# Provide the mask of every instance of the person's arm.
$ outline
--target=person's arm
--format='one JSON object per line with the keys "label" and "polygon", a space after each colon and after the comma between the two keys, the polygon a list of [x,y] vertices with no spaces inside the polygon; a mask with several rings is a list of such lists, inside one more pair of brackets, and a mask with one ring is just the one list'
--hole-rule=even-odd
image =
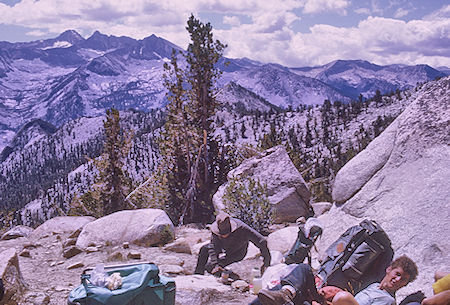
{"label": "person's arm", "polygon": [[259,248],[263,257],[264,263],[263,267],[264,266],[266,267],[270,266],[271,258],[271,256],[269,250],[267,246],[267,241],[265,237],[263,236],[258,232],[252,228],[246,225],[243,228],[248,236],[248,238],[255,246]]}
{"label": "person's arm", "polygon": [[318,290],[318,293],[324,297],[325,299],[326,300],[331,302],[337,293],[341,292],[344,290],[340,288],[335,286],[324,286],[324,287]]}
{"label": "person's arm", "polygon": [[221,241],[217,235],[212,233],[211,241],[212,245],[213,246],[209,248],[208,252],[210,261],[213,266],[217,266],[218,264],[218,256],[222,251]]}

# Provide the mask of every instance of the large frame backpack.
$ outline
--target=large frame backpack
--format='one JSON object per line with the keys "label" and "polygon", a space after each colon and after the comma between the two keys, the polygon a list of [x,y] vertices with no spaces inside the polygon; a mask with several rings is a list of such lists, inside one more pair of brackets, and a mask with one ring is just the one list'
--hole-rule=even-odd
{"label": "large frame backpack", "polygon": [[385,274],[386,268],[390,265],[394,253],[388,236],[378,223],[372,220],[363,220],[360,224],[350,228],[339,237],[326,251],[326,256],[318,272],[319,277],[323,280],[322,286],[327,285],[336,286],[355,294],[365,288],[372,283],[381,281]]}

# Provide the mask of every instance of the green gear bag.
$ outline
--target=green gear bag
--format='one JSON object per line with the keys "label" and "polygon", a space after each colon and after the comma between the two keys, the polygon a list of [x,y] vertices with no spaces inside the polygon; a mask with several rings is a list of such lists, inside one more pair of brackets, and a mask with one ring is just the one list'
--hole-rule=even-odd
{"label": "green gear bag", "polygon": [[159,269],[155,264],[150,263],[105,267],[108,275],[118,272],[122,278],[122,287],[112,291],[107,288],[95,286],[89,282],[90,276],[86,271],[90,269],[84,271],[81,277],[82,284],[77,287],[69,293],[68,304],[72,305],[78,304],[83,305],[100,305],[104,304],[113,305],[171,305],[175,304],[175,283],[173,279],[159,275]]}

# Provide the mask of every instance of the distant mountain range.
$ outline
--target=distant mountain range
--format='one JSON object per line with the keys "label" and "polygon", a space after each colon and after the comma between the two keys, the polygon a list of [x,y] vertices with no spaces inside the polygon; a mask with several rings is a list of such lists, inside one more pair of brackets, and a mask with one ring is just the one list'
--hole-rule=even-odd
{"label": "distant mountain range", "polygon": [[[85,39],[75,31],[69,30],[52,39],[21,43],[0,42],[0,149],[6,146],[22,126],[38,118],[57,127],[70,120],[85,116],[98,116],[104,114],[106,109],[114,107],[120,110],[131,109],[146,111],[163,107],[166,102],[162,76],[164,72],[163,63],[167,61],[173,49],[182,50],[181,48],[168,41],[153,35],[141,40],[124,37],[107,36],[97,31],[90,37]],[[225,90],[230,97],[222,96],[222,100],[242,102],[235,94],[237,88],[242,88],[258,97],[264,107],[297,107],[302,104],[307,105],[321,104],[324,100],[348,102],[357,99],[360,93],[366,98],[373,96],[377,89],[383,93],[413,87],[419,82],[423,82],[446,75],[449,70],[440,71],[425,65],[411,66],[398,65],[380,66],[364,61],[336,61],[320,67],[290,68],[275,64],[265,64],[245,59],[223,59],[218,66],[225,72],[218,85],[223,86],[231,84],[230,90]]]}

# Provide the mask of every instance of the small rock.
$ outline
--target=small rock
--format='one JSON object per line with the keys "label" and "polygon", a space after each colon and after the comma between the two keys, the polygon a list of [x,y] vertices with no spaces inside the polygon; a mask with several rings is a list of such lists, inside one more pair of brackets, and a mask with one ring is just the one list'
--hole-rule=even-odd
{"label": "small rock", "polygon": [[129,249],[129,242],[124,242],[122,246],[124,250],[125,249]]}
{"label": "small rock", "polygon": [[316,217],[323,214],[327,212],[331,209],[332,205],[332,203],[328,202],[320,202],[316,203],[312,203],[312,206],[314,211],[315,217]]}
{"label": "small rock", "polygon": [[90,253],[97,252],[99,251],[98,247],[87,247],[86,249],[86,253]]}
{"label": "small rock", "polygon": [[191,254],[191,249],[189,244],[185,238],[180,238],[175,241],[171,243],[166,245],[164,248],[164,250],[170,251],[178,253],[184,253]]}
{"label": "small rock", "polygon": [[163,265],[159,266],[159,268],[163,274],[165,274],[169,276],[173,275],[177,275],[184,274],[184,270],[181,266],[175,265]]}
{"label": "small rock", "polygon": [[30,258],[31,256],[30,252],[27,250],[23,250],[19,255],[23,257],[25,257]]}
{"label": "small rock", "polygon": [[23,248],[26,249],[34,249],[41,246],[41,244],[37,243],[28,243],[24,245]]}
{"label": "small rock", "polygon": [[168,256],[160,256],[156,258],[156,263],[159,265],[174,265],[183,266],[184,264],[184,260],[178,257],[170,255],[166,255]]}
{"label": "small rock", "polygon": [[141,253],[137,251],[130,251],[127,256],[128,259],[141,259]]}
{"label": "small rock", "polygon": [[50,263],[50,267],[53,267],[59,265],[64,264],[64,261],[60,261],[56,262],[52,262]]}
{"label": "small rock", "polygon": [[232,288],[233,288],[241,292],[245,292],[249,290],[249,284],[243,280],[237,280],[231,284]]}
{"label": "small rock", "polygon": [[69,238],[74,239],[78,238],[78,237],[80,234],[82,230],[82,228],[78,228],[78,229],[72,232],[68,237]]}
{"label": "small rock", "polygon": [[82,252],[83,251],[79,248],[75,246],[70,246],[70,247],[64,250],[63,253],[63,257],[67,259],[68,259],[75,256],[76,255]]}
{"label": "small rock", "polygon": [[46,294],[42,292],[28,292],[24,297],[24,304],[37,305],[45,305],[49,304],[50,300],[50,297]]}
{"label": "small rock", "polygon": [[124,256],[123,256],[122,252],[118,251],[116,252],[115,252],[108,256],[107,261],[122,261],[124,260]]}
{"label": "small rock", "polygon": [[67,269],[70,270],[78,268],[84,267],[84,264],[82,262],[79,262],[75,263],[71,265],[68,266]]}
{"label": "small rock", "polygon": [[74,246],[76,243],[76,239],[70,238],[63,244],[64,249],[65,248],[70,246]]}
{"label": "small rock", "polygon": [[57,286],[53,288],[56,292],[59,292],[70,291],[70,289],[66,287],[62,286]]}

